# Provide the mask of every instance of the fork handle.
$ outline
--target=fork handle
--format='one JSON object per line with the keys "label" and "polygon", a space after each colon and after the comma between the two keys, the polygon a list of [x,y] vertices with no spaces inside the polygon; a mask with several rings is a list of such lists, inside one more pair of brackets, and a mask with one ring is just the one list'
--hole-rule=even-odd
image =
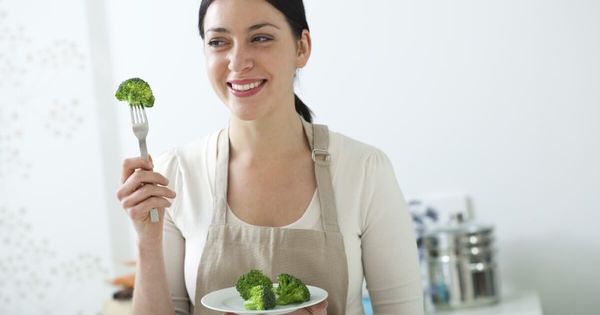
{"label": "fork handle", "polygon": [[142,157],[147,158],[148,156],[146,141],[145,139],[138,141],[141,155]]}
{"label": "fork handle", "polygon": [[[138,141],[141,155],[142,157],[146,158],[148,157],[146,140],[144,139]],[[150,212],[150,216],[151,222],[155,223],[159,221],[159,217],[158,212],[156,208],[152,208]]]}

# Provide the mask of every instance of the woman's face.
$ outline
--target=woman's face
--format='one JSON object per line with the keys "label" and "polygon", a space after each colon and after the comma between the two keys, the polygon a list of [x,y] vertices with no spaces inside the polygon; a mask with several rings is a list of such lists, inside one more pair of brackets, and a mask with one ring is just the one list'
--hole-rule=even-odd
{"label": "woman's face", "polygon": [[295,38],[283,14],[264,0],[216,0],[211,4],[206,13],[204,23],[205,34],[204,47],[209,78],[213,87],[220,98],[237,118],[244,120],[255,120],[282,110],[293,110],[293,82],[295,70],[304,66],[310,54],[310,36],[306,30],[299,41]]}

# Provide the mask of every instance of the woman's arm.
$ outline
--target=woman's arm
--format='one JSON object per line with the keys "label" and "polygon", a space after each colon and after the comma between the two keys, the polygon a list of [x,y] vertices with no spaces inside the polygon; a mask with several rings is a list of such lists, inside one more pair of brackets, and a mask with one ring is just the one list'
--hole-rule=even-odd
{"label": "woman's arm", "polygon": [[165,265],[163,254],[162,239],[162,234],[160,238],[153,241],[143,240],[145,241],[138,241],[138,258],[134,293],[133,298],[133,315],[170,314],[175,314],[175,309],[168,289]]}
{"label": "woman's arm", "polygon": [[382,152],[378,150],[369,157],[367,164],[366,185],[365,197],[367,201],[367,207],[364,218],[363,232],[361,238],[363,267],[369,293],[373,306],[374,314],[381,315],[387,314],[394,315],[420,315],[424,313],[423,306],[423,298],[417,248],[411,219],[403,196],[395,177],[394,170],[387,156]]}
{"label": "woman's arm", "polygon": [[[122,184],[117,193],[117,197],[121,202],[123,208],[129,216],[136,231],[137,237],[138,257],[133,302],[133,315],[174,314],[174,308],[171,301],[166,279],[162,248],[164,209],[172,204],[167,198],[174,198],[176,193],[167,187],[169,180],[159,173],[152,171],[153,166],[151,160],[138,157],[124,160],[122,171]],[[156,223],[150,222],[149,213],[152,208],[158,208],[160,221]]]}

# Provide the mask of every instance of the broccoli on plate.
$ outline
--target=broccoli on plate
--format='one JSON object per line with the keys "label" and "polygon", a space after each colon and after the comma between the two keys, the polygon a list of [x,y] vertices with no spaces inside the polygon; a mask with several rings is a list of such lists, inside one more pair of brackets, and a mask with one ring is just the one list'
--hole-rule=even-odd
{"label": "broccoli on plate", "polygon": [[271,279],[263,274],[261,270],[253,269],[248,272],[239,277],[239,278],[235,285],[237,290],[245,301],[250,298],[250,291],[254,286],[262,285],[272,290],[273,284]]}
{"label": "broccoli on plate", "polygon": [[149,85],[147,82],[139,78],[132,78],[122,82],[119,86],[115,94],[116,98],[120,101],[127,101],[130,106],[137,105],[141,105],[145,107],[152,107],[154,104],[155,98]]}
{"label": "broccoli on plate", "polygon": [[273,309],[276,305],[276,298],[271,286],[262,285],[258,285],[253,287],[249,290],[250,297],[244,301],[244,307],[248,310],[266,310]]}
{"label": "broccoli on plate", "polygon": [[274,289],[277,296],[276,305],[284,305],[296,303],[300,303],[305,302],[310,300],[310,293],[306,285],[299,279],[293,276],[288,274],[283,273],[278,276],[278,287]]}

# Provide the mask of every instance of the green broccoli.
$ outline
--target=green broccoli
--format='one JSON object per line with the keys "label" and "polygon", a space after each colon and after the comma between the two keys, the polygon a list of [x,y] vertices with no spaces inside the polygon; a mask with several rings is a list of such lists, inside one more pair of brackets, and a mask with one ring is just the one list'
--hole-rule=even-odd
{"label": "green broccoli", "polygon": [[154,104],[155,98],[150,87],[148,83],[143,80],[139,78],[131,78],[121,83],[118,88],[115,95],[119,101],[127,101],[130,106],[135,105],[142,105],[145,107],[152,107]]}
{"label": "green broccoli", "polygon": [[283,273],[278,276],[278,280],[279,284],[275,291],[277,297],[276,301],[277,305],[284,305],[296,303],[300,303],[305,302],[310,300],[310,293],[308,289],[304,283],[300,280],[293,276],[288,274]]}
{"label": "green broccoli", "polygon": [[265,285],[259,285],[252,287],[249,291],[250,295],[248,299],[244,301],[244,307],[248,310],[266,310],[273,309],[276,305],[276,298],[274,293],[272,289],[272,284],[270,287]]}
{"label": "green broccoli", "polygon": [[253,269],[248,272],[239,277],[239,278],[235,285],[237,290],[245,301],[250,298],[250,289],[258,285],[263,285],[268,288],[272,289],[273,285],[271,279],[264,275],[259,269]]}

